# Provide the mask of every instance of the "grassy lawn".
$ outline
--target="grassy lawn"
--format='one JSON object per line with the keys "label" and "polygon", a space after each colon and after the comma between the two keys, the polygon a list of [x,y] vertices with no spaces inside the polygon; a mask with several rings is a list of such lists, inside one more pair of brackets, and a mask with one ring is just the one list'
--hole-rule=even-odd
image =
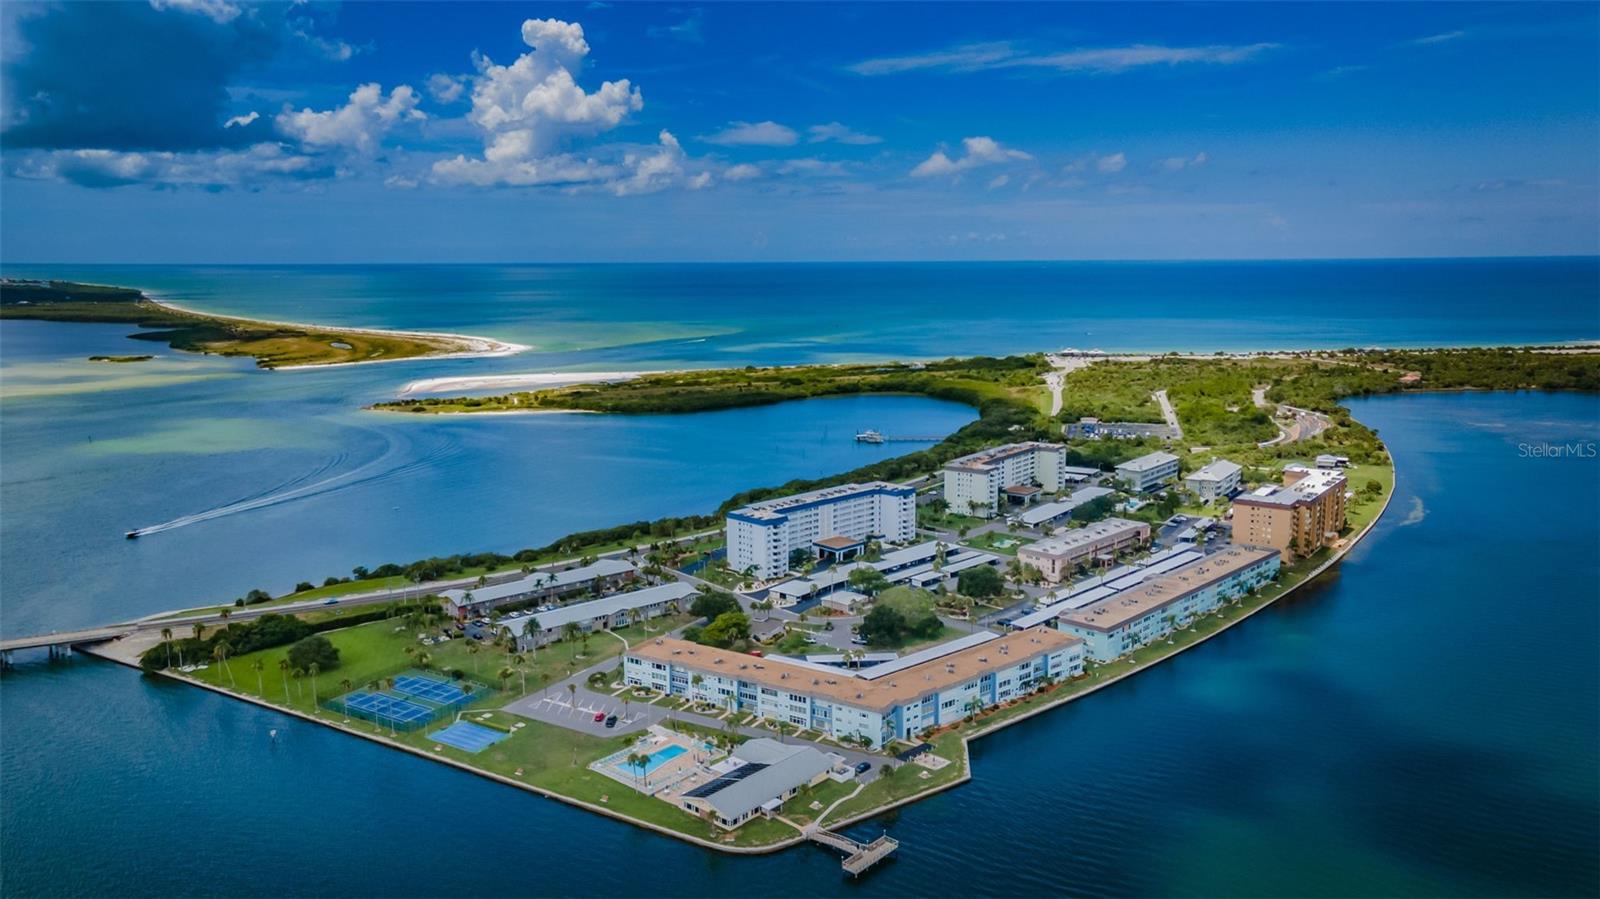
{"label": "grassy lawn", "polygon": [[[828,779],[815,786],[803,788],[800,793],[784,804],[781,814],[802,826],[812,823],[821,812],[825,810],[836,801],[850,794],[859,785],[853,780],[838,782]],[[813,802],[821,803],[822,808],[814,810],[810,807]]]}
{"label": "grassy lawn", "polygon": [[[340,665],[317,677],[317,695],[326,700],[343,692],[342,681],[349,680],[353,689],[416,665],[416,654],[406,654],[407,647],[428,655],[433,669],[458,668],[477,680],[499,689],[498,671],[512,664],[509,656],[495,647],[462,638],[424,647],[417,639],[418,631],[393,618],[324,633],[340,653]],[[313,708],[310,678],[288,675],[278,666],[288,655],[286,645],[228,659],[233,681],[220,664],[188,675],[212,685],[227,687],[308,712]],[[620,656],[624,644],[613,636],[599,633],[584,641],[560,641],[525,655],[526,689],[531,693],[540,690],[547,676],[552,683],[595,663]],[[660,618],[613,632],[631,642],[644,640],[691,620],[687,615]],[[522,676],[507,679],[501,700],[521,695]],[[252,666],[257,659],[264,664],[259,680]],[[477,704],[488,704],[493,696]]]}
{"label": "grassy lawn", "polygon": [[[952,762],[938,772],[929,772],[920,765],[909,763],[897,765],[892,774],[880,774],[879,778],[866,786],[859,794],[843,803],[828,816],[827,821],[839,821],[885,804],[919,794],[959,779],[964,771],[964,757],[961,732],[948,732],[933,738],[933,753]],[[920,776],[924,771],[931,775],[925,779]]]}
{"label": "grassy lawn", "polygon": [[[634,737],[596,737],[525,719],[494,709],[520,694],[520,678],[511,678],[505,691],[494,690],[465,710],[472,720],[488,711],[494,724],[510,731],[512,735],[476,755],[435,743],[428,734],[448,724],[448,718],[414,732],[392,735],[381,725],[351,718],[347,726],[418,749],[536,785],[690,835],[725,842],[723,831],[671,805],[645,796],[586,767],[590,763],[629,744]],[[434,667],[457,667],[471,674],[476,661],[479,680],[498,688],[495,672],[506,664],[503,654],[484,646],[475,656],[467,650],[471,641],[461,639],[422,648],[413,631],[397,621],[380,621],[324,634],[340,651],[340,666],[317,677],[316,692],[325,700],[341,692],[344,679],[356,687],[414,665],[404,650],[411,645],[431,654]],[[189,675],[197,680],[225,687],[334,722],[344,722],[339,713],[314,706],[311,679],[288,676],[276,664],[288,654],[285,646],[229,659],[236,687],[219,664]],[[579,642],[560,642],[537,652],[528,661],[528,691],[539,691],[537,675],[549,672],[553,678],[622,653],[622,642],[599,633],[590,638],[587,654]],[[794,836],[794,830],[781,822],[758,820],[741,827],[735,839],[739,846],[765,845]],[[688,616],[651,621],[649,630],[637,625],[617,633],[638,641],[684,622]],[[678,721],[678,728],[710,736],[724,735],[719,731]],[[260,687],[251,662],[261,660]]]}
{"label": "grassy lawn", "polygon": [[964,628],[958,628],[944,624],[935,636],[928,638],[907,637],[904,640],[880,644],[876,643],[872,644],[867,648],[874,650],[895,650],[904,654],[925,648],[967,635],[970,631]]}
{"label": "grassy lawn", "polygon": [[1035,541],[1033,538],[1001,531],[991,532],[965,539],[961,542],[969,547],[1010,556],[1015,556],[1019,548]]}
{"label": "grassy lawn", "polygon": [[918,527],[955,531],[974,528],[989,523],[988,519],[951,512],[938,513],[927,506],[919,506],[917,512]]}

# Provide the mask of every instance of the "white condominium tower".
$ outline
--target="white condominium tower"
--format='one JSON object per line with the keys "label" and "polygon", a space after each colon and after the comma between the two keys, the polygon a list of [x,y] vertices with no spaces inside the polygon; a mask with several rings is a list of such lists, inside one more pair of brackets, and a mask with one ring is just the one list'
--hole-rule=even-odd
{"label": "white condominium tower", "polygon": [[857,556],[871,537],[893,542],[910,542],[915,536],[915,488],[880,481],[861,484],[847,484],[751,504],[731,512],[726,516],[728,565],[735,571],[753,570],[760,579],[770,579],[788,571],[790,555],[796,548],[842,560]]}

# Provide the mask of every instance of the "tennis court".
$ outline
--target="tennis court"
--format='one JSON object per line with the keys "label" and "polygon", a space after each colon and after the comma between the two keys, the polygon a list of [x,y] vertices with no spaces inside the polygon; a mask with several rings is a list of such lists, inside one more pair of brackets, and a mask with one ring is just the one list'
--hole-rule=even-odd
{"label": "tennis court", "polygon": [[507,737],[506,733],[469,722],[458,722],[428,735],[433,740],[472,753],[476,753]]}
{"label": "tennis court", "polygon": [[436,710],[409,700],[380,693],[370,693],[363,691],[355,691],[338,700],[353,714],[399,724],[413,724],[430,720]]}
{"label": "tennis court", "polygon": [[411,730],[428,725],[450,711],[468,704],[488,690],[481,684],[467,680],[455,682],[413,670],[373,685],[387,685],[385,690],[360,689],[324,702],[324,707],[398,729]]}
{"label": "tennis court", "polygon": [[412,697],[443,704],[457,703],[471,695],[471,690],[450,682],[413,674],[399,675],[394,679],[393,690]]}

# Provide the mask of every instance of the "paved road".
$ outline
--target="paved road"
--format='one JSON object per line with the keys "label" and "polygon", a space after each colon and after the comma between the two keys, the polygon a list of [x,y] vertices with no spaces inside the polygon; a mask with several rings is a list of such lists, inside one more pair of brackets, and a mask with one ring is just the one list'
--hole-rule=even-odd
{"label": "paved road", "polygon": [[[265,614],[287,614],[337,608],[346,609],[417,598],[451,589],[476,586],[480,578],[475,576],[427,582],[411,586],[378,590],[341,596],[332,604],[325,598],[285,603],[227,608],[229,622],[251,620]],[[220,611],[197,611],[193,614],[180,614],[184,609],[156,613],[142,618],[81,630],[10,639],[4,642],[37,646],[65,643],[75,635],[87,633],[106,639],[142,632],[155,631],[170,627],[175,633],[188,632],[196,622],[214,626],[224,621]],[[648,543],[600,554],[599,558],[620,558],[649,551]],[[520,569],[484,577],[485,584],[494,585],[518,579],[524,576]],[[719,531],[711,530],[681,537],[665,542],[678,543],[692,542]],[[569,559],[535,567],[533,571],[557,570],[577,560]],[[685,576],[686,581],[704,583]]]}
{"label": "paved road", "polygon": [[[1288,412],[1294,417],[1288,426],[1283,426],[1274,416],[1274,424],[1278,427],[1279,433],[1277,437],[1259,444],[1262,448],[1282,443],[1291,443],[1311,439],[1331,426],[1331,421],[1321,413],[1280,403],[1276,408],[1277,412]],[[1252,390],[1252,400],[1258,408],[1271,411],[1274,406],[1265,398],[1267,387],[1257,387]]]}
{"label": "paved road", "polygon": [[1169,400],[1166,389],[1154,391],[1153,396],[1157,401],[1167,425],[1171,430],[1175,439],[1181,440],[1183,436],[1182,428],[1177,415]]}

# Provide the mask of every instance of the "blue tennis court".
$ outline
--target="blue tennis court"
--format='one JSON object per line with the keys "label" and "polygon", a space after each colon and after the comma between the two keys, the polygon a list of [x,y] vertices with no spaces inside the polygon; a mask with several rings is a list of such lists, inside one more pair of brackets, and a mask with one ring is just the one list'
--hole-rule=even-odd
{"label": "blue tennis court", "polygon": [[408,696],[442,704],[457,703],[470,696],[470,691],[450,682],[411,674],[395,677],[393,689]]}
{"label": "blue tennis court", "polygon": [[458,722],[428,735],[430,739],[472,753],[476,753],[505,738],[508,734],[469,722]]}
{"label": "blue tennis court", "polygon": [[363,691],[355,691],[340,700],[349,710],[400,723],[410,723],[428,720],[434,713],[432,709],[409,700],[380,693],[370,693]]}

